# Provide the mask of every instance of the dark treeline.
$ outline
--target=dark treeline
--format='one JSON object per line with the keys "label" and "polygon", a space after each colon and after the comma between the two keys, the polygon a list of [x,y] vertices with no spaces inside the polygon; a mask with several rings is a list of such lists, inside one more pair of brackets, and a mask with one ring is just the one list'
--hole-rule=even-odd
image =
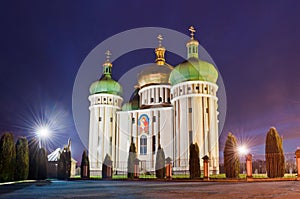
{"label": "dark treeline", "polygon": [[38,141],[35,139],[28,141],[26,137],[19,137],[15,143],[13,134],[9,132],[2,134],[0,141],[0,182],[15,181],[30,179],[34,180],[39,179],[43,180],[47,178],[47,154],[45,148],[38,148]]}

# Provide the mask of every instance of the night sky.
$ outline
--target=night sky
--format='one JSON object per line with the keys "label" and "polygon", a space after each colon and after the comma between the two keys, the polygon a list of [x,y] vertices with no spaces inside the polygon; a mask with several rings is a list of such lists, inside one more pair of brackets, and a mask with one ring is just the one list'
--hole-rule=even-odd
{"label": "night sky", "polygon": [[[214,60],[223,78],[227,94],[227,113],[226,122],[220,138],[220,148],[222,149],[226,135],[230,131],[240,139],[250,141],[250,147],[254,154],[263,153],[266,132],[274,125],[284,140],[284,152],[294,152],[300,142],[300,25],[300,1],[277,0],[254,1],[177,1],[127,1],[66,1],[57,0],[55,1],[9,1],[0,3],[0,22],[1,26],[0,39],[0,67],[0,132],[11,131],[16,135],[33,137],[34,118],[46,118],[50,115],[57,120],[55,132],[50,148],[62,147],[70,136],[73,142],[73,156],[79,160],[84,147],[79,139],[72,116],[72,91],[77,72],[86,56],[99,44],[106,39],[120,32],[130,29],[142,27],[162,27],[188,34],[187,28],[192,24],[197,30],[196,37]],[[153,62],[154,58],[153,49],[136,51],[114,61],[113,75],[116,80],[125,72],[138,64]],[[178,58],[170,56],[168,62],[174,65],[178,64]],[[102,72],[102,62],[99,62],[99,78]]]}

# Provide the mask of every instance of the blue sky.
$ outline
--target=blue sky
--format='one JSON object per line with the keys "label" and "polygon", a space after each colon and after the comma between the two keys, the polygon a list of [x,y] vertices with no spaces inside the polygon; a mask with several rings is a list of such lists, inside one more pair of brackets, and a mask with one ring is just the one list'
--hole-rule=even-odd
{"label": "blue sky", "polygon": [[[300,2],[295,0],[235,1],[125,1],[57,1],[9,1],[0,3],[1,40],[0,63],[0,88],[2,92],[0,99],[0,132],[12,131],[17,135],[32,136],[32,130],[25,121],[31,121],[30,111],[48,109],[63,112],[63,124],[52,147],[60,147],[67,142],[67,138],[72,137],[74,157],[79,158],[84,148],[77,134],[72,117],[72,90],[77,72],[84,59],[93,48],[109,37],[120,32],[133,28],[154,26],[167,28],[188,34],[187,29],[192,24],[197,30],[197,37],[202,45],[212,57],[217,65],[223,78],[227,94],[227,117],[220,141],[221,148],[229,130],[238,137],[256,137],[252,147],[263,148],[265,134],[271,126],[275,126],[284,139],[285,152],[293,152],[299,144],[300,114],[300,71],[299,67],[300,59],[300,28],[299,24],[300,14]],[[150,49],[129,54],[115,61],[113,71],[115,80],[120,78],[124,72],[139,64],[153,62],[154,56]],[[169,62],[175,65],[179,61],[174,57],[170,56]],[[99,78],[102,70],[99,62]]]}

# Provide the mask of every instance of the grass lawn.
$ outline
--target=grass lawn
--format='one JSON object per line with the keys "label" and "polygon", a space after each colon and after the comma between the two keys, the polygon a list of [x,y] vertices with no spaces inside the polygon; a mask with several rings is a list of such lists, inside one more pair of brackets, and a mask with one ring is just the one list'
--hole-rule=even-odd
{"label": "grass lawn", "polygon": [[113,175],[113,179],[127,179],[127,175]]}
{"label": "grass lawn", "polygon": [[172,175],[172,178],[177,179],[183,179],[190,178],[190,175],[188,174],[179,174],[175,175]]}
{"label": "grass lawn", "polygon": [[216,174],[214,175],[210,175],[210,178],[215,179],[226,179],[226,178],[225,174]]}
{"label": "grass lawn", "polygon": [[284,178],[297,178],[297,174],[286,174],[285,173]]}
{"label": "grass lawn", "polygon": [[[210,175],[210,178],[215,179],[226,179],[226,175],[224,174],[219,174],[217,175]],[[264,178],[268,178],[267,174],[253,174],[253,178],[260,179]],[[296,174],[286,174],[285,173],[284,178],[295,178],[297,177]],[[239,177],[237,178],[242,179],[246,179],[246,174],[239,174]]]}
{"label": "grass lawn", "polygon": [[[176,175],[172,175],[172,178],[175,179],[188,179],[190,178],[189,174],[178,174]],[[210,175],[210,178],[213,179],[226,179],[226,175],[224,173],[222,174]],[[140,174],[139,178],[142,179],[156,179],[156,177],[154,174],[148,175],[144,174]],[[268,178],[267,175],[268,174],[253,174],[253,178],[255,179],[259,179]],[[113,179],[127,179],[127,175],[113,175]],[[286,174],[285,173],[284,178],[297,178],[297,175],[295,174]],[[238,180],[239,179],[246,179],[246,174],[239,174]],[[102,179],[102,177],[100,176],[90,176],[91,179]],[[71,177],[75,179],[80,179],[80,175],[76,175],[76,176]],[[203,178],[203,175],[201,175],[201,178]]]}

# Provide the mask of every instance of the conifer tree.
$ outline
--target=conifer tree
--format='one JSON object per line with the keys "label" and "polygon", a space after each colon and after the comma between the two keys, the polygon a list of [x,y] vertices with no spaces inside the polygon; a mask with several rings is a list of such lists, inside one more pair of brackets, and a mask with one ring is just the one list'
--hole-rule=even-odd
{"label": "conifer tree", "polygon": [[28,146],[29,150],[29,170],[28,179],[35,180],[37,179],[38,175],[38,164],[39,166],[38,159],[38,150],[39,152],[38,140],[35,138],[31,138],[33,139],[29,140]]}
{"label": "conifer tree", "polygon": [[165,161],[165,154],[163,149],[160,144],[159,144],[156,157],[155,170],[156,177],[159,179],[163,179],[164,178],[166,174]]}
{"label": "conifer tree", "polygon": [[38,174],[37,179],[40,180],[45,180],[47,177],[47,172],[48,164],[47,153],[44,147],[43,147],[39,149],[38,154]]}
{"label": "conifer tree", "polygon": [[29,155],[28,142],[26,138],[24,137],[19,137],[16,143],[16,153],[15,176],[15,180],[25,180],[28,178],[29,168]]}
{"label": "conifer tree", "polygon": [[284,168],[285,170],[284,161],[284,155],[282,143],[282,139],[279,135],[277,131],[274,127],[273,127],[269,129],[269,130],[266,137],[265,156],[266,154],[266,166],[267,174],[269,178],[283,177],[284,175]]}
{"label": "conifer tree", "polygon": [[225,173],[227,178],[237,178],[239,174],[239,165],[240,165],[239,161],[239,157],[237,149],[237,141],[235,137],[232,133],[229,133],[225,144],[224,153],[224,165]]}
{"label": "conifer tree", "polygon": [[57,167],[57,178],[61,180],[63,180],[67,179],[66,170],[67,170],[66,167],[66,157],[64,152],[60,152],[60,156],[58,160]]}
{"label": "conifer tree", "polygon": [[134,143],[133,142],[133,137],[131,140],[131,144],[129,150],[128,162],[127,169],[128,169],[127,174],[128,178],[129,178],[133,179],[134,177],[134,162],[137,157],[136,151],[136,147]]}
{"label": "conifer tree", "polygon": [[81,178],[90,178],[90,171],[89,160],[86,150],[84,150],[82,155],[81,166]]}
{"label": "conifer tree", "polygon": [[67,148],[69,147],[64,147],[64,149],[61,153],[60,151],[60,156],[58,161],[57,174],[58,179],[64,180],[70,178],[71,164],[71,151]]}
{"label": "conifer tree", "polygon": [[16,157],[16,153],[14,141],[14,137],[12,133],[4,133],[1,138],[0,141],[0,182],[11,181],[15,180],[14,179],[15,165]]}
{"label": "conifer tree", "polygon": [[192,179],[196,178],[200,178],[201,171],[200,170],[200,166],[199,149],[197,142],[196,144],[192,144],[191,143],[189,152],[190,152],[189,164],[190,178]]}
{"label": "conifer tree", "polygon": [[[112,177],[113,170],[112,163],[110,156],[107,153],[104,160],[104,161],[102,165],[102,179],[111,179]],[[110,167],[110,171],[108,171],[108,167]],[[107,173],[110,172],[110,175]]]}

